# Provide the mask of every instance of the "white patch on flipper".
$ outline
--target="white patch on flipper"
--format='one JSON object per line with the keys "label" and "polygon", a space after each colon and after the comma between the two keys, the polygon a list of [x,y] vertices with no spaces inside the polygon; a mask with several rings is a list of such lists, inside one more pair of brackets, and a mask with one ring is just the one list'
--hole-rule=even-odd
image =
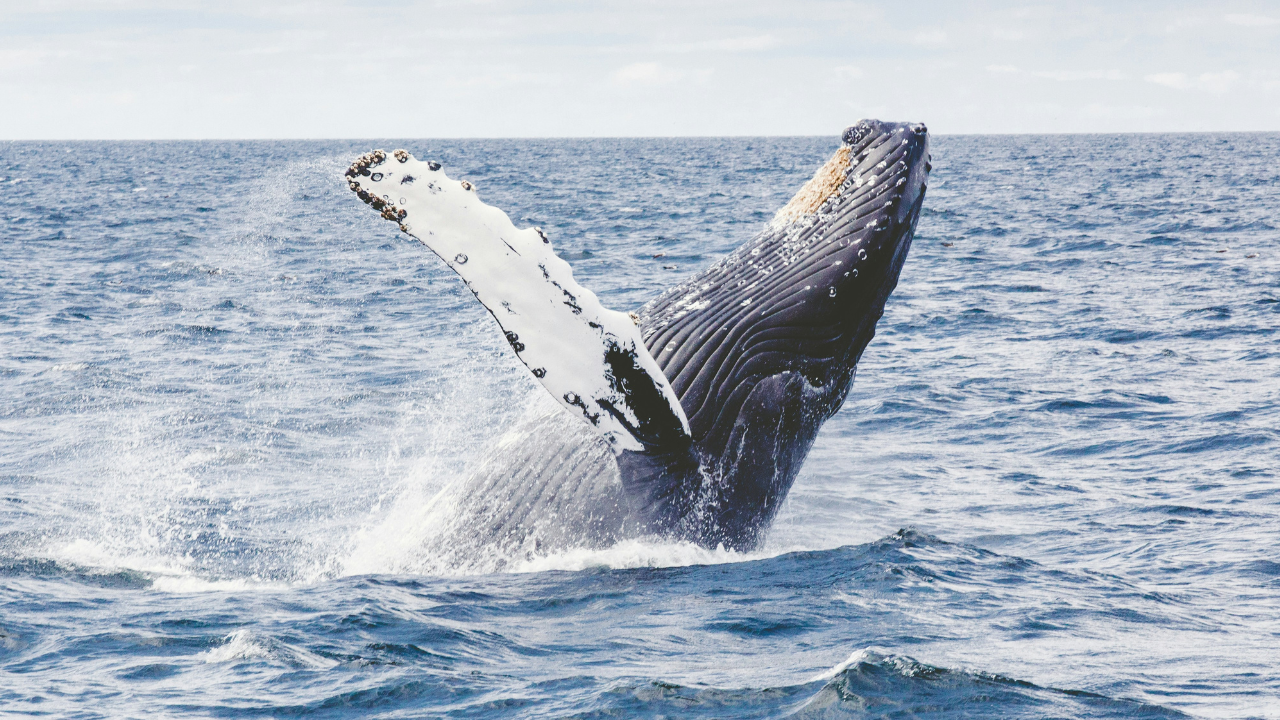
{"label": "white patch on flipper", "polygon": [[[497,321],[518,357],[559,403],[576,416],[581,416],[617,450],[644,450],[644,444],[627,429],[643,425],[624,395],[612,387],[605,352],[615,345],[622,353],[634,355],[636,364],[649,376],[688,437],[689,425],[673,389],[644,344],[637,326],[628,314],[604,308],[593,293],[575,282],[570,265],[555,254],[545,236],[536,228],[517,229],[504,211],[480,202],[471,183],[449,179],[436,163],[421,162],[399,149],[391,157],[378,150],[358,160],[347,175],[352,190],[378,199],[370,203],[387,219],[398,222],[402,230],[428,247],[453,269]],[[622,421],[605,409],[606,404],[622,415]]]}

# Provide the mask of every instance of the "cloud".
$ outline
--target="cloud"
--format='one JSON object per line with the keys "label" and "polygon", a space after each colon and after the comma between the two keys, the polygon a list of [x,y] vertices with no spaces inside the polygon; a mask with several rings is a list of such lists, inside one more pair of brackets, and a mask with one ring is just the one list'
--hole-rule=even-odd
{"label": "cloud", "polygon": [[1235,25],[1253,27],[1262,27],[1280,24],[1280,19],[1257,15],[1245,14],[1229,14],[1224,17],[1227,23]]}
{"label": "cloud", "polygon": [[72,56],[72,52],[42,47],[29,48],[10,48],[0,49],[0,77],[21,68],[37,68],[48,64],[55,59],[64,59]]}
{"label": "cloud", "polygon": [[916,33],[913,39],[913,43],[917,45],[928,46],[939,46],[944,45],[948,42],[948,37],[945,31],[937,29],[927,30]]}
{"label": "cloud", "polygon": [[658,48],[670,52],[679,53],[700,52],[756,52],[770,49],[780,44],[777,38],[770,34],[727,38],[670,45]]}
{"label": "cloud", "polygon": [[623,86],[653,86],[669,84],[680,79],[683,74],[678,71],[667,68],[656,62],[640,62],[625,66],[616,71],[612,77],[613,84]]}
{"label": "cloud", "polygon": [[747,37],[731,38],[712,42],[710,49],[735,52],[759,51],[769,49],[777,45],[778,41],[774,36],[767,34],[766,35]]}
{"label": "cloud", "polygon": [[984,68],[989,72],[1000,74],[1013,74],[1064,82],[1072,82],[1088,80],[1126,80],[1127,76],[1116,70],[1094,71],[1034,71],[1024,70],[1012,65],[989,65]]}
{"label": "cloud", "polygon": [[1145,76],[1143,80],[1175,89],[1187,89],[1191,86],[1191,82],[1185,73],[1159,73]]}
{"label": "cloud", "polygon": [[1157,118],[1162,114],[1160,110],[1151,107],[1134,105],[1107,105],[1099,103],[1091,103],[1080,109],[1079,114],[1086,117],[1098,119],[1124,119],[1139,120]]}
{"label": "cloud", "polygon": [[1063,82],[1070,82],[1086,80],[1110,80],[1115,81],[1127,79],[1125,75],[1115,70],[1105,71],[1040,71],[1031,73],[1033,76]]}
{"label": "cloud", "polygon": [[1016,29],[1004,27],[992,27],[990,30],[992,36],[998,39],[1003,40],[1018,41],[1027,39],[1027,35],[1024,31]]}
{"label": "cloud", "polygon": [[[219,0],[42,0],[12,4],[0,49],[0,137],[173,137],[496,136],[630,134],[799,134],[829,132],[855,114],[921,118],[938,132],[1279,129],[1280,83],[1273,41],[1280,33],[1280,0],[1211,5],[1184,0],[1173,3],[1031,4],[879,4],[858,13],[829,0],[796,0],[792,3],[529,3],[524,0],[399,0],[385,7],[339,0]],[[372,78],[398,84],[398,100],[372,120],[350,115],[351,98],[366,95]],[[394,38],[352,30],[395,23]],[[892,93],[894,78],[910,77],[915,93]],[[1137,104],[1148,104],[1161,114],[1144,119]],[[502,110],[514,103],[532,111],[513,115]]]}
{"label": "cloud", "polygon": [[1150,74],[1144,77],[1145,81],[1179,90],[1196,90],[1218,94],[1227,93],[1241,77],[1236,72],[1228,70],[1223,72],[1213,73],[1202,73],[1196,76],[1178,72]]}
{"label": "cloud", "polygon": [[1225,93],[1238,81],[1240,77],[1236,72],[1228,70],[1223,72],[1215,73],[1202,73],[1198,79],[1198,84],[1201,88],[1210,92],[1219,93]]}
{"label": "cloud", "polygon": [[1164,28],[1165,33],[1178,33],[1188,29],[1197,29],[1203,27],[1206,23],[1205,18],[1198,16],[1179,16],[1173,18]]}

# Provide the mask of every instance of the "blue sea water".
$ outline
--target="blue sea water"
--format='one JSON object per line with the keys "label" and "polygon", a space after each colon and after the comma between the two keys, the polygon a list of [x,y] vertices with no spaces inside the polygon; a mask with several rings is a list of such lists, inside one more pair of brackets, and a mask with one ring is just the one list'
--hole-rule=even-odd
{"label": "blue sea water", "polygon": [[71,717],[543,717],[1280,718],[1280,134],[934,137],[932,178],[914,246],[843,410],[826,425],[762,550],[744,554],[653,540],[501,563],[487,555],[447,567],[423,549],[448,491],[538,391],[475,301],[443,264],[352,198],[339,176],[353,156],[377,146],[439,160],[517,222],[542,226],[581,280],[614,309],[633,308],[747,240],[836,147],[833,138],[254,142],[0,143],[0,715]]}

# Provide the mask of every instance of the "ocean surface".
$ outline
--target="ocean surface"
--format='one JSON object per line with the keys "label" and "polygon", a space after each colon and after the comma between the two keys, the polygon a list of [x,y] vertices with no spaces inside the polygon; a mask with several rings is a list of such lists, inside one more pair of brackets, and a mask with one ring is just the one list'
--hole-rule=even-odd
{"label": "ocean surface", "polygon": [[477,461],[539,392],[479,304],[439,260],[356,201],[340,175],[365,150],[403,147],[473,184],[520,225],[541,225],[582,282],[616,310],[633,308],[747,240],[838,145],[837,128],[829,138],[232,142],[16,142],[0,144],[0,717],[165,717],[1280,718],[1280,134],[934,137],[932,178],[914,246],[842,411],[825,426],[762,550],[744,554],[657,541],[505,561],[485,554],[446,566],[425,551],[438,495]]}

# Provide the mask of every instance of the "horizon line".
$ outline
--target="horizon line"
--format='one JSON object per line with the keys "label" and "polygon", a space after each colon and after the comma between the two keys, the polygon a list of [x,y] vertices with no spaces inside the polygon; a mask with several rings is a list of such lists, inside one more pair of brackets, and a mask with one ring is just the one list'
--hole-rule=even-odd
{"label": "horizon line", "polygon": [[[329,136],[301,137],[168,137],[144,138],[0,138],[0,143],[41,142],[185,142],[245,141],[252,142],[333,141],[351,142],[369,140],[443,140],[447,141],[466,140],[629,140],[758,138],[763,139],[817,138],[838,137],[839,132],[832,135],[820,134],[771,135],[767,134],[686,135],[557,135],[535,136],[398,136],[336,137]],[[928,133],[934,137],[1101,136],[1135,135],[1280,134],[1280,129],[1266,130],[1183,130],[1161,131],[1069,131],[1047,132],[992,132]]]}

